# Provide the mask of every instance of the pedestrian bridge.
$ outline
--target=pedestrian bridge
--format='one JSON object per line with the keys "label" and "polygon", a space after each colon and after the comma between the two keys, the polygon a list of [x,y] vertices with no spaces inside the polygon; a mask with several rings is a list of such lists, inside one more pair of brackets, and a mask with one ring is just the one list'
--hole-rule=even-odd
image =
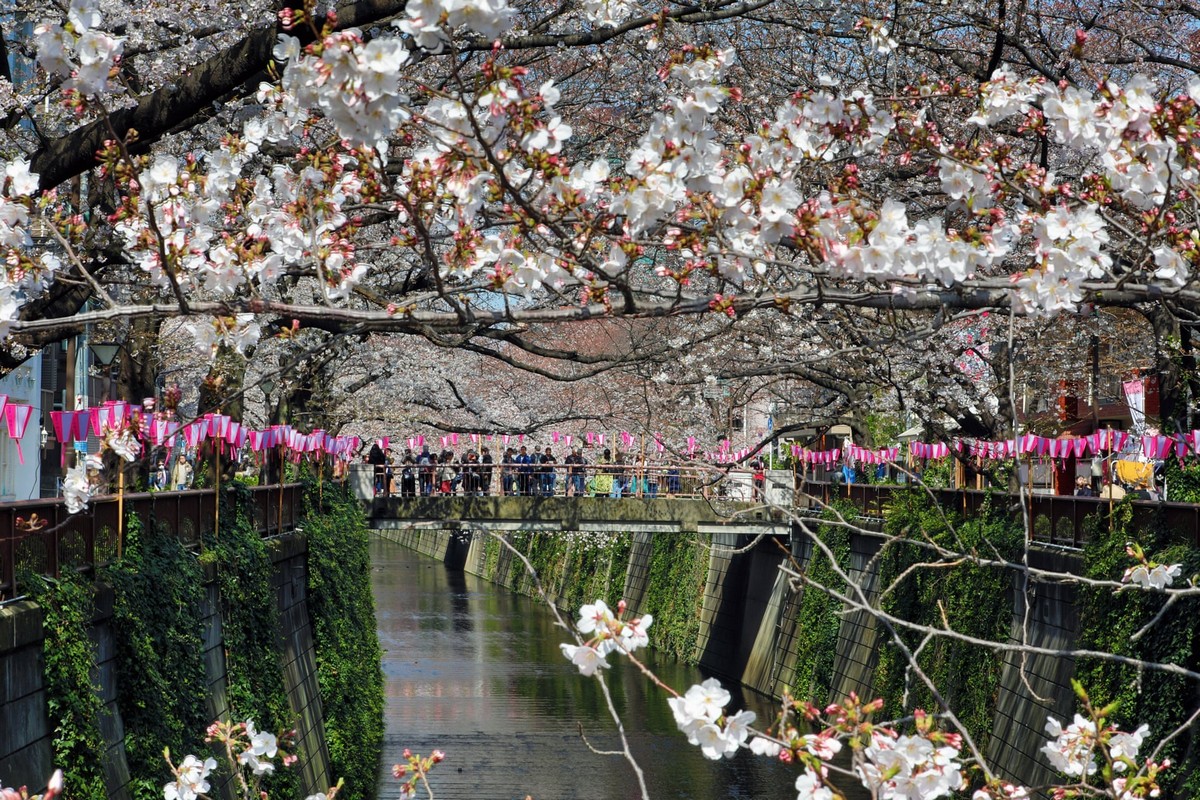
{"label": "pedestrian bridge", "polygon": [[674,498],[642,498],[502,496],[476,496],[446,495],[414,497],[377,497],[366,501],[371,527],[380,530],[410,530],[433,529],[453,531],[555,531],[672,532],[787,535],[791,528],[781,513],[751,502]]}

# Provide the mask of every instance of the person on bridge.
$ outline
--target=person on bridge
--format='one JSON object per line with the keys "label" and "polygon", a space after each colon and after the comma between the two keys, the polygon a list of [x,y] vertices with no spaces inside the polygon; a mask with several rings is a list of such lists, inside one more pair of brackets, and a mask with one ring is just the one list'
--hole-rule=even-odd
{"label": "person on bridge", "polygon": [[493,472],[493,459],[488,448],[485,445],[481,450],[479,461],[480,462],[479,473],[479,484],[480,494],[484,496],[490,495]]}
{"label": "person on bridge", "polygon": [[172,483],[176,491],[182,491],[189,488],[192,480],[192,469],[184,454],[180,453],[177,457],[176,462],[172,471]]}
{"label": "person on bridge", "polygon": [[765,465],[762,458],[758,457],[751,462],[753,495],[756,501],[761,502],[765,499]]}
{"label": "person on bridge", "polygon": [[436,467],[436,463],[434,458],[430,452],[428,445],[423,445],[421,453],[417,456],[416,461],[420,486],[420,491],[422,496],[428,496],[433,493],[434,475]]}
{"label": "person on bridge", "polygon": [[452,451],[444,450],[440,457],[437,474],[439,486],[439,493],[443,495],[448,495],[452,494],[456,483],[457,473],[454,463],[454,455]]}
{"label": "person on bridge", "polygon": [[515,450],[511,447],[507,447],[502,457],[501,466],[501,492],[503,496],[511,496],[515,494],[516,481]]}
{"label": "person on bridge", "polygon": [[478,485],[478,454],[472,451],[463,454],[461,465],[461,483],[464,495],[473,496],[479,494]]}
{"label": "person on bridge", "polygon": [[613,482],[610,496],[614,498],[620,498],[629,494],[630,482],[630,477],[627,466],[624,459],[624,454],[619,451],[616,454],[612,467],[613,473]]}
{"label": "person on bridge", "polygon": [[373,478],[374,494],[386,493],[385,474],[385,469],[387,462],[387,458],[379,444],[375,442],[368,453],[367,462],[373,466]]}
{"label": "person on bridge", "polygon": [[556,472],[554,466],[557,462],[557,458],[553,455],[551,447],[547,446],[540,458],[540,467],[541,489],[540,493],[544,496],[554,496],[556,487]]}
{"label": "person on bridge", "polygon": [[413,497],[416,493],[416,459],[410,447],[406,448],[400,462],[401,466],[401,477],[400,486],[401,496],[406,497]]}
{"label": "person on bridge", "polygon": [[585,494],[586,473],[585,466],[586,462],[583,457],[581,449],[577,448],[571,454],[565,457],[564,464],[566,466],[567,484],[564,490],[565,495],[579,497]]}
{"label": "person on bridge", "polygon": [[533,462],[532,458],[528,453],[526,447],[522,445],[519,449],[518,453],[514,459],[517,473],[517,493],[521,496],[529,496],[532,494]]}

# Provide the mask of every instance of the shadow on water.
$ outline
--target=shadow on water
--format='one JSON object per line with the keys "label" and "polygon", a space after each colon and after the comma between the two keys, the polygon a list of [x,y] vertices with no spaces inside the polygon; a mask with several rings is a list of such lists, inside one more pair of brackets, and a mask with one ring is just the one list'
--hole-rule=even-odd
{"label": "shadow on water", "polygon": [[[377,540],[372,544],[373,580],[387,691],[384,761],[381,770],[381,798],[395,796],[390,766],[400,760],[405,747],[424,755],[437,747],[448,755],[430,776],[435,796],[444,800],[510,798],[593,800],[625,800],[638,796],[637,784],[626,761],[590,752],[588,744],[600,751],[618,747],[615,729],[595,680],[584,678],[563,658],[558,644],[569,640],[549,610],[525,598],[387,542]],[[609,686],[653,798],[743,798],[795,800],[795,768],[746,754],[711,763],[677,731],[665,695],[634,669],[610,656]],[[681,689],[704,678],[697,670],[666,660],[655,662],[651,664],[667,683]],[[749,705],[763,719],[774,714],[766,698],[733,689],[732,711]]]}

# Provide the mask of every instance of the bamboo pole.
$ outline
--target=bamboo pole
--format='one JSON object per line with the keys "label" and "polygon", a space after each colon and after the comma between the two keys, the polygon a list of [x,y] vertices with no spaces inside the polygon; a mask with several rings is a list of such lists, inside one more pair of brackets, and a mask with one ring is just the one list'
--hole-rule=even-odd
{"label": "bamboo pole", "polygon": [[279,444],[276,449],[279,461],[279,492],[277,533],[281,534],[283,530],[282,526],[283,510],[284,469],[284,461],[281,444]]}
{"label": "bamboo pole", "polygon": [[118,559],[122,559],[123,553],[124,521],[124,495],[125,473],[124,464],[120,464],[118,472],[118,515],[117,526],[118,530],[117,551]]}
{"label": "bamboo pole", "polygon": [[220,477],[221,473],[220,462],[220,449],[218,444],[214,443],[213,447],[214,453],[214,497],[215,503],[214,526],[214,531],[215,541],[219,543],[220,490]]}

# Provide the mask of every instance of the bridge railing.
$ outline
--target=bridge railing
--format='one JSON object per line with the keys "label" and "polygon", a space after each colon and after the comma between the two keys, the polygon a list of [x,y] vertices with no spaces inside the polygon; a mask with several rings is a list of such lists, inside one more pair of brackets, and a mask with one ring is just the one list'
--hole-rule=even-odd
{"label": "bridge railing", "polygon": [[[19,596],[18,578],[26,573],[56,577],[69,570],[87,573],[117,557],[123,546],[119,516],[136,516],[146,524],[150,521],[175,536],[186,546],[199,546],[201,531],[212,530],[215,518],[215,498],[213,489],[133,493],[91,498],[87,510],[74,515],[68,513],[64,501],[59,498],[13,502],[0,504],[0,602]],[[294,529],[302,507],[303,487],[299,484],[250,487],[250,508],[260,535],[267,537]]]}
{"label": "bridge railing", "polygon": [[[762,494],[762,487],[756,487],[754,480],[755,470],[740,468],[730,468],[688,462],[680,464],[588,464],[583,467],[583,496],[614,496],[614,486],[619,483],[622,497],[720,498],[750,500]],[[534,466],[527,473],[515,468],[509,473],[501,464],[491,464],[490,473],[481,471],[478,465],[458,465],[459,477],[450,494],[460,495],[467,494],[547,496],[574,496],[577,485],[572,479],[571,466],[560,462],[554,465],[552,483]],[[405,496],[402,465],[392,467],[392,480],[385,495]],[[413,494],[421,494],[420,467],[413,467]],[[431,494],[443,494],[438,481],[434,480]],[[472,476],[479,476],[477,483],[472,483]]]}
{"label": "bridge railing", "polygon": [[[1103,498],[1034,494],[1027,500],[1026,513],[1030,516],[1033,543],[1081,549],[1088,541],[1087,518],[1098,516],[1100,525],[1107,525],[1113,502]],[[825,482],[808,481],[798,485],[796,496],[799,506],[812,502],[805,498],[811,496],[826,504],[838,498],[848,499],[868,516],[883,516],[884,510],[896,493],[911,488],[901,485],[877,484],[832,484]],[[1159,520],[1169,528],[1188,539],[1194,546],[1200,546],[1200,504],[1159,502],[1133,500],[1132,504],[1133,524],[1148,526]],[[966,516],[980,512],[985,503],[1007,503],[1013,515],[1019,512],[1018,496],[1002,492],[955,489],[931,489],[932,496],[943,508],[956,510]]]}

